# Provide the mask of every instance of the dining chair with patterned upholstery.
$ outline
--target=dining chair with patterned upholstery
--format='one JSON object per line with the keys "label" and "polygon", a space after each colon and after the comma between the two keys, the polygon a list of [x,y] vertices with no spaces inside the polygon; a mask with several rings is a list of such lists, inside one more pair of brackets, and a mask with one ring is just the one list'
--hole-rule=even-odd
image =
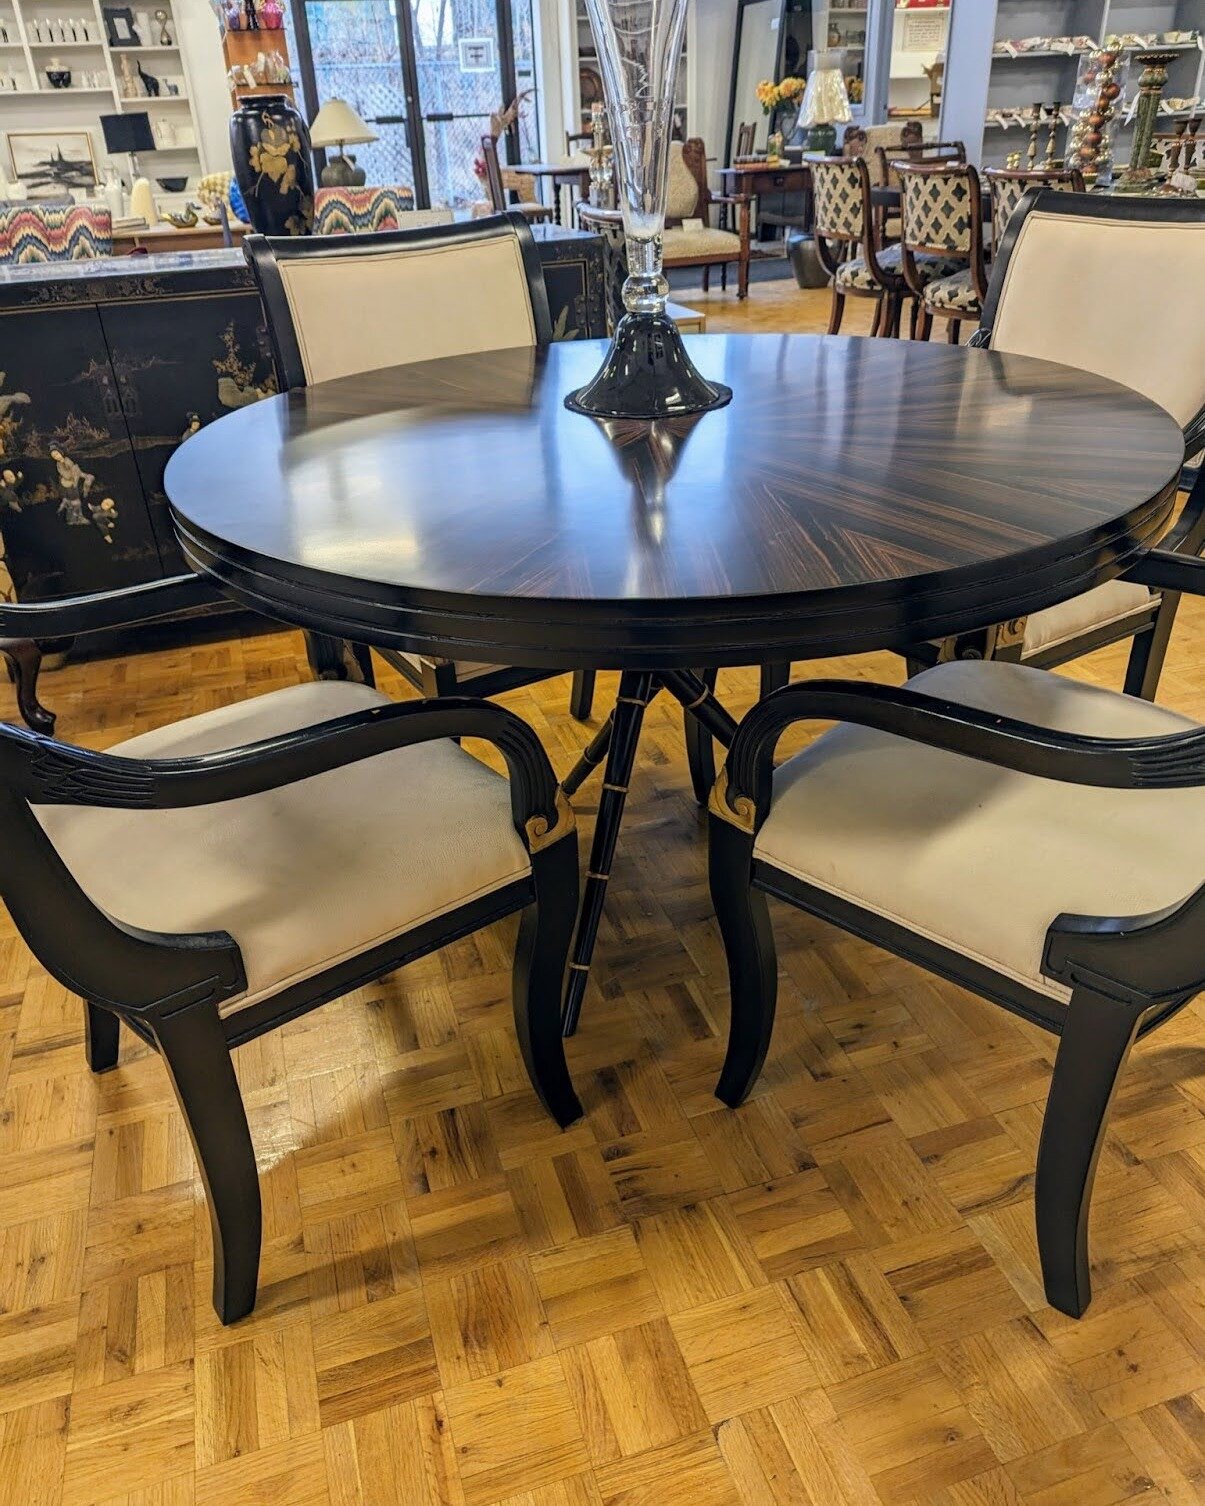
{"label": "dining chair with patterned upholstery", "polygon": [[[98,754],[0,723],[0,894],[21,936],[48,973],[84,1002],[86,1059],[95,1073],[117,1067],[122,1025],[161,1055],[191,1138],[208,1203],[214,1250],[213,1302],[223,1324],[244,1317],[255,1305],[261,1242],[261,1204],[254,1149],[232,1059],[233,1049],[516,911],[522,916],[513,965],[513,1008],[520,1050],[533,1086],[549,1113],[564,1126],[581,1113],[565,1067],[560,1028],[561,992],[576,909],[578,862],[573,817],[538,738],[522,720],[497,705],[473,699],[395,704],[367,685],[330,681],[294,685],[160,727]],[[483,738],[504,761],[506,778],[459,746],[459,738]],[[0,605],[0,633],[25,633],[21,606]]]}
{"label": "dining chair with patterned upholstery", "polygon": [[[1028,192],[1010,219],[995,259],[980,327],[970,344],[1060,362],[1123,383],[1163,406],[1183,428],[1186,462],[1205,451],[1205,219],[1197,202],[1183,199],[1078,194],[1047,188]],[[1155,697],[1179,600],[1178,592],[1153,590],[1134,580],[1114,580],[1014,623],[967,637],[965,652],[1015,658],[1031,666],[1051,669],[1112,642],[1133,640],[1123,686],[1128,694]],[[1205,551],[1205,466],[1199,465],[1187,501],[1162,547],[1188,556]],[[1150,320],[1150,288],[1176,289],[1177,354],[1169,361],[1165,330]],[[960,652],[957,644],[915,646],[907,656],[914,670]]]}
{"label": "dining chair with patterned upholstery", "polygon": [[[246,237],[243,245],[265,308],[277,372],[285,391],[336,378],[393,366],[501,348],[545,348],[552,339],[552,327],[542,270],[530,228],[522,213],[515,211],[474,221],[337,237]],[[550,677],[548,672],[455,661],[436,656],[377,650],[426,696],[447,696],[470,688],[474,695],[489,696]],[[581,720],[589,716],[593,686],[593,672],[579,671],[574,677],[571,712]]]}
{"label": "dining chair with patterned upholstery", "polygon": [[876,250],[868,168],[862,157],[810,159],[814,201],[814,227],[817,256],[832,281],[832,303],[828,333],[836,335],[842,324],[846,297],[875,299],[876,307],[871,334],[887,336],[898,332],[900,312],[908,290],[902,276],[899,247]]}
{"label": "dining chair with patterned upholstery", "polygon": [[992,245],[993,251],[1002,244],[1009,221],[1027,191],[1036,188],[1048,188],[1058,191],[1083,193],[1084,189],[1083,175],[1078,168],[1062,169],[1027,169],[985,168],[982,175],[987,182],[991,205]]}
{"label": "dining chair with patterned upholstery", "polygon": [[[1116,1085],[1133,1042],[1173,1017],[1205,984],[1205,729],[1173,712],[1122,694],[1017,664],[961,661],[939,664],[897,688],[849,679],[795,683],[752,708],[738,729],[710,800],[710,887],[727,955],[731,994],[729,1045],[716,1094],[734,1108],[747,1098],[762,1068],[773,1030],[778,972],[767,894],[923,967],[1059,1037],[1037,1155],[1035,1198],[1038,1252],[1047,1301],[1065,1314],[1080,1317],[1091,1299],[1087,1225],[1094,1173]],[[1152,550],[1134,571],[1147,587],[1205,595],[1205,561]],[[838,723],[775,770],[774,748],[788,727],[816,718]]]}
{"label": "dining chair with patterned upholstery", "polygon": [[[983,250],[981,190],[978,175],[972,164],[948,162],[922,163],[901,160],[893,164],[902,185],[902,263],[904,278],[921,307],[920,338],[929,339],[934,315],[947,320],[949,343],[958,343],[962,321],[978,320],[986,292],[986,275]],[[944,270],[936,270],[935,263],[944,263]]]}
{"label": "dining chair with patterned upholstery", "polygon": [[[933,163],[938,162],[966,162],[966,146],[962,141],[904,142],[899,125],[889,124],[865,127],[867,159],[871,170],[872,187],[900,188],[899,177],[891,165],[898,160]],[[886,206],[878,206],[875,217],[879,245],[885,245],[899,240],[901,225],[899,212]]]}

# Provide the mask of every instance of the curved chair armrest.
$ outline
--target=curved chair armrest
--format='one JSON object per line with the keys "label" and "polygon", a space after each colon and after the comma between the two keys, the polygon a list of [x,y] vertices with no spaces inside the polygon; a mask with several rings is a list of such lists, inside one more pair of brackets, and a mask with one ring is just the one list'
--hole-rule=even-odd
{"label": "curved chair armrest", "polygon": [[709,196],[709,203],[713,205],[719,204],[738,205],[752,203],[752,196],[745,193],[732,193],[730,194],[713,194]]}
{"label": "curved chair armrest", "polygon": [[228,600],[218,588],[201,576],[191,573],[114,590],[29,603],[0,603],[0,637],[19,639],[50,639],[74,637],[103,629],[134,625]]}
{"label": "curved chair armrest", "polygon": [[0,768],[7,784],[32,804],[65,804],[146,809],[166,809],[217,803],[264,792],[398,748],[444,738],[477,737],[494,744],[505,759],[510,777],[512,811],[516,829],[530,851],[537,851],[573,830],[573,814],[561,792],[546,752],[531,728],[514,714],[490,702],[469,698],[446,699],[376,707],[235,749],[176,759],[140,759],[73,748],[16,727],[0,726]]}
{"label": "curved chair armrest", "polygon": [[769,815],[775,745],[788,726],[803,719],[849,721],[1037,777],[1110,788],[1178,788],[1205,785],[1205,727],[1159,737],[1110,739],[1064,733],[928,695],[912,689],[853,681],[821,680],[789,685],[755,706],[740,725],[708,804],[712,813],[752,834]]}
{"label": "curved chair armrest", "polygon": [[[1205,560],[1191,553],[1179,553],[1166,549],[1152,549],[1145,554],[1125,573],[1124,580],[1158,589],[1205,596]],[[1198,482],[1201,493],[1200,506],[1205,505],[1205,486]]]}

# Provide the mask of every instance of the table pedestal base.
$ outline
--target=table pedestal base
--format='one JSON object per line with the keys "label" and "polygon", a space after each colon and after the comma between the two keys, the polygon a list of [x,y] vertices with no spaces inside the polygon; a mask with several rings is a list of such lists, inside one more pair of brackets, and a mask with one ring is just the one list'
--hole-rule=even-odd
{"label": "table pedestal base", "polygon": [[714,673],[709,676],[711,683],[689,670],[623,671],[615,707],[562,785],[570,797],[605,757],[602,790],[566,988],[563,1021],[563,1035],[572,1036],[577,1027],[625,803],[646,707],[663,688],[679,700],[687,712],[688,738],[696,727],[704,739],[714,738],[727,748],[736,732],[736,722],[713,695]]}

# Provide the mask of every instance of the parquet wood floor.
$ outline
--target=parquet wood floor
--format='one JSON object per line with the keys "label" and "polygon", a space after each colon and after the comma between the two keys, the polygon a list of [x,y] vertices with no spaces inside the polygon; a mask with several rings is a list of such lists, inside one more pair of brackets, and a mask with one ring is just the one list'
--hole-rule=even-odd
{"label": "parquet wood floor", "polygon": [[[0,931],[0,1501],[22,1506],[927,1506],[1106,1506],[1142,1498],[1183,1506],[1205,1499],[1205,1095],[1200,1002],[1134,1053],[1102,1158],[1094,1214],[1095,1304],[1078,1324],[1042,1304],[1032,1229],[1031,1176],[1054,1042],[1001,1012],[797,913],[777,912],[784,980],[778,1033],[757,1095],[735,1114],[711,1097],[727,1017],[722,957],[706,894],[703,823],[690,797],[677,710],[662,698],[651,708],[581,1032],[569,1051],[588,1117],[563,1135],[542,1117],[524,1081],[508,1018],[509,923],[477,936],[241,1050],[236,1056],[264,1180],[265,1250],[259,1308],[249,1321],[223,1331],[209,1308],[209,1238],[189,1148],[160,1063],[126,1036],[118,1071],[94,1080],[83,1063],[81,1007],[36,966],[8,927]],[[266,631],[73,664],[44,681],[64,736],[98,748],[162,722],[306,676],[298,635]],[[749,303],[698,297],[716,327],[817,327],[828,296],[755,283]],[[1205,718],[1205,609],[1185,610],[1163,684],[1163,701]],[[588,734],[567,717],[564,680],[508,695],[565,770]],[[899,661],[877,655],[816,670],[899,680]],[[1111,649],[1075,672],[1117,686],[1123,654]],[[731,671],[721,683],[735,709],[751,703],[754,675]],[[587,838],[597,786],[576,800]],[[614,677],[602,677],[597,705],[605,713]]]}

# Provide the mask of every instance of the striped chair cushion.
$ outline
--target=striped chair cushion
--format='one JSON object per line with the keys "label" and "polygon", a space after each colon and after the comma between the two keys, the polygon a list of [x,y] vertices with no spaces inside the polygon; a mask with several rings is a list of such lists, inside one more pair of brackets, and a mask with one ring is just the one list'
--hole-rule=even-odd
{"label": "striped chair cushion", "polygon": [[326,187],[315,190],[313,233],[320,235],[347,234],[396,229],[399,225],[399,215],[413,208],[413,192],[408,188],[398,187]]}
{"label": "striped chair cushion", "polygon": [[71,204],[10,203],[0,205],[0,263],[19,264],[91,259],[112,255],[112,221],[108,209]]}

